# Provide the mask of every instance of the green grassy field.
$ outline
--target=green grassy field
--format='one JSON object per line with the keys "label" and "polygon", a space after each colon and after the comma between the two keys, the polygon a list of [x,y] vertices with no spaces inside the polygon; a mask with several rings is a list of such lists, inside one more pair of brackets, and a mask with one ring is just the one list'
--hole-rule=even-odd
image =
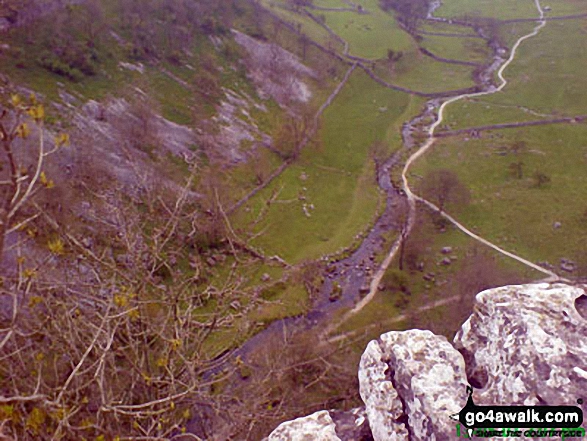
{"label": "green grassy field", "polygon": [[519,0],[515,1],[505,0],[478,0],[474,1],[468,0],[445,0],[440,8],[437,9],[435,15],[441,17],[491,17],[499,19],[530,18],[537,16],[537,10],[533,0]]}
{"label": "green grassy field", "polygon": [[496,102],[496,99],[489,100],[489,95],[485,97],[471,98],[467,98],[450,105],[445,112],[445,121],[441,124],[440,129],[445,130],[445,129],[452,130],[467,128],[483,125],[501,124],[502,123],[532,121],[550,118],[552,116],[540,113],[524,107],[506,103]]}
{"label": "green grassy field", "polygon": [[276,0],[262,0],[261,3],[271,12],[276,14],[282,19],[299,27],[300,31],[307,35],[311,39],[323,45],[332,47],[333,49],[342,50],[343,46],[340,42],[332,38],[332,37],[324,28],[314,21],[307,17],[284,8],[284,2]]}
{"label": "green grassy field", "polygon": [[576,35],[580,35],[585,24],[580,21],[572,21],[564,22],[549,22],[536,37],[524,43],[520,48],[519,56],[506,72],[507,77],[511,79],[501,95],[493,97],[501,102],[525,106],[541,112],[572,116],[587,111],[587,91],[585,87],[586,82],[584,73],[587,68],[587,48],[583,45],[568,44]]}
{"label": "green grassy field", "polygon": [[427,32],[440,33],[463,34],[476,35],[474,31],[469,26],[465,26],[460,24],[434,21],[429,21],[423,20],[418,23],[418,30]]}
{"label": "green grassy field", "polygon": [[345,3],[341,0],[316,0],[313,2],[315,6],[319,7],[334,8],[349,8],[349,5]]}
{"label": "green grassy field", "polygon": [[[356,71],[347,85],[324,114],[318,139],[320,143],[307,146],[300,158],[273,183],[239,212],[238,225],[242,228],[249,226],[255,232],[264,232],[252,242],[269,254],[278,254],[291,263],[317,258],[325,254],[336,252],[351,244],[355,235],[367,226],[374,216],[379,200],[378,192],[374,177],[374,165],[368,154],[369,148],[375,141],[384,140],[393,144],[394,148],[399,148],[398,128],[409,115],[417,112],[421,101],[415,105],[407,95],[380,87],[361,71]],[[266,212],[262,220],[253,226],[252,224],[262,210]],[[273,203],[267,208],[266,201],[277,194]],[[304,214],[304,205],[309,214]]]}
{"label": "green grassy field", "polygon": [[440,62],[422,54],[419,51],[406,54],[390,69],[389,65],[385,60],[377,63],[375,71],[381,78],[393,84],[411,89],[420,92],[431,93],[470,87],[474,85],[472,77],[473,67],[469,66],[457,65]]}
{"label": "green grassy field", "polygon": [[513,46],[519,38],[532,32],[536,25],[536,22],[518,22],[516,23],[509,23],[501,24],[499,28],[499,37],[502,43],[506,45],[509,49]]}
{"label": "green grassy field", "polygon": [[363,0],[359,2],[370,13],[366,14],[359,14],[352,12],[342,12],[316,11],[326,18],[326,24],[334,30],[337,34],[348,42],[350,54],[370,59],[378,59],[386,57],[388,50],[407,52],[414,49],[415,44],[410,35],[400,28],[393,16],[381,10],[378,5],[378,0]]}
{"label": "green grassy field", "polygon": [[484,40],[476,38],[462,38],[438,36],[433,36],[425,35],[420,45],[438,56],[450,59],[480,63],[485,63],[490,60],[492,55]]}
{"label": "green grassy field", "polygon": [[[587,178],[584,172],[587,161],[587,145],[584,141],[587,131],[587,125],[552,125],[532,128],[513,129],[484,133],[483,138],[466,141],[462,138],[442,139],[413,169],[413,173],[422,176],[434,168],[447,168],[456,171],[462,182],[471,189],[472,199],[471,205],[457,213],[457,218],[475,232],[499,245],[532,261],[548,261],[556,265],[561,258],[585,259],[584,243],[587,238],[586,205],[580,201],[587,201]],[[518,180],[509,168],[511,163],[523,162],[523,176]],[[519,154],[508,152],[508,148],[517,141],[526,142],[526,148]],[[534,175],[539,171],[550,178],[550,182],[538,188]],[[556,222],[562,224],[560,228],[553,228]]]}
{"label": "green grassy field", "polygon": [[578,0],[549,0],[541,2],[543,6],[549,6],[552,10],[547,12],[547,16],[553,17],[560,16],[578,14],[587,13],[587,5],[584,1]]}
{"label": "green grassy field", "polygon": [[587,114],[587,82],[583,73],[587,68],[587,49],[581,45],[571,45],[564,43],[577,34],[584,25],[577,21],[562,22],[550,22],[540,31],[539,35],[523,43],[516,59],[504,72],[508,83],[501,93],[480,97],[478,102],[463,100],[450,105],[446,110],[444,123],[452,128],[458,128],[489,124],[530,120]]}

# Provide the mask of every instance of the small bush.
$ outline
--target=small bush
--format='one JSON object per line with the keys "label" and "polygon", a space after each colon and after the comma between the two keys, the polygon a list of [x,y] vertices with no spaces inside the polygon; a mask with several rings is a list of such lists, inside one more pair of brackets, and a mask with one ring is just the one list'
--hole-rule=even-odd
{"label": "small bush", "polygon": [[394,291],[400,291],[405,293],[409,293],[408,285],[409,283],[409,279],[406,273],[403,271],[395,269],[391,269],[386,272],[382,280],[382,282],[387,290]]}
{"label": "small bush", "polygon": [[74,67],[73,68],[56,57],[48,54],[42,56],[38,59],[38,63],[44,68],[58,75],[64,76],[72,81],[77,82],[81,81],[84,77],[84,75],[81,71]]}
{"label": "small bush", "polygon": [[261,297],[265,300],[270,300],[274,298],[281,293],[287,288],[287,286],[283,281],[279,281],[266,288],[261,291]]}

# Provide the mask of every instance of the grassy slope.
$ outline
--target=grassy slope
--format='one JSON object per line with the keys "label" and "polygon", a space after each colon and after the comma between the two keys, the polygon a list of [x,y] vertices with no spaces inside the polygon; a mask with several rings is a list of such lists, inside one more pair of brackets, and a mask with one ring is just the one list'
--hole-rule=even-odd
{"label": "grassy slope", "polygon": [[[581,45],[570,45],[565,43],[581,32],[585,25],[580,20],[566,22],[549,22],[539,35],[523,44],[515,61],[505,72],[508,84],[501,93],[480,98],[482,103],[463,101],[448,106],[445,122],[455,128],[498,123],[587,114],[587,92],[583,73],[587,67],[587,49]],[[530,113],[522,108],[528,109],[543,116]]]}
{"label": "grassy slope", "polygon": [[[396,131],[405,119],[410,99],[407,95],[380,87],[360,71],[354,73],[347,85],[324,115],[320,132],[320,143],[316,146],[308,146],[298,161],[268,188],[249,204],[249,213],[246,208],[240,212],[241,225],[256,219],[259,211],[265,207],[265,202],[274,191],[280,191],[277,202],[270,206],[267,216],[253,230],[266,232],[253,242],[268,254],[277,253],[287,260],[292,262],[319,257],[324,254],[335,252],[349,245],[353,241],[353,236],[370,222],[375,212],[379,200],[374,179],[374,166],[368,156],[368,149],[375,140],[389,140],[388,131],[392,126]],[[313,204],[314,210],[310,209],[310,218],[305,215],[301,206]],[[306,180],[300,178],[304,172]]]}
{"label": "grassy slope", "polygon": [[422,92],[430,93],[469,87],[474,85],[472,78],[473,67],[467,66],[450,64],[439,62],[418,52],[414,52],[406,54],[394,65],[393,70],[390,70],[388,63],[383,61],[377,64],[376,72],[379,76],[393,84]]}
{"label": "grassy slope", "polygon": [[432,36],[426,35],[420,45],[438,56],[450,59],[481,63],[485,62],[491,57],[491,53],[484,40],[476,38],[462,38],[439,36]]}
{"label": "grassy slope", "polygon": [[549,0],[545,2],[542,5],[551,7],[551,11],[546,14],[553,17],[568,15],[587,13],[587,3],[581,0]]}
{"label": "grassy slope", "polygon": [[421,21],[418,25],[418,29],[419,31],[439,33],[464,34],[476,35],[474,31],[468,26],[453,23],[451,24],[445,22],[431,21]]}
{"label": "grassy slope", "polygon": [[310,39],[326,46],[330,46],[338,50],[342,50],[342,44],[332,38],[326,30],[314,21],[304,16],[295,13],[284,8],[284,2],[276,0],[261,0],[261,4],[266,7],[270,11],[286,21],[300,27],[301,32],[307,35]]}
{"label": "grassy slope", "polygon": [[414,43],[409,35],[401,29],[392,16],[381,10],[378,6],[378,0],[363,0],[359,2],[369,13],[364,15],[351,12],[336,12],[320,11],[320,14],[325,16],[327,25],[332,28],[335,32],[349,43],[349,54],[371,59],[386,58],[388,50],[407,52],[414,49]]}
{"label": "grassy slope", "polygon": [[345,3],[341,0],[314,0],[314,5],[319,7],[336,8],[349,8],[349,5]]}
{"label": "grassy slope", "polygon": [[[473,203],[456,217],[482,236],[533,261],[547,260],[555,264],[563,257],[577,258],[582,252],[587,235],[584,214],[586,207],[578,202],[587,200],[587,179],[584,173],[587,149],[583,140],[587,134],[585,125],[558,125],[488,133],[480,140],[451,139],[441,141],[412,171],[421,175],[434,168],[447,168],[457,171],[461,180],[471,189]],[[528,146],[526,153],[502,155],[498,153],[501,148],[519,140],[525,141]],[[519,180],[512,177],[508,170],[509,163],[523,161],[524,178]],[[541,188],[536,188],[532,176],[538,170],[551,177],[552,182]],[[553,229],[554,222],[562,222],[562,229]]]}
{"label": "grassy slope", "polygon": [[536,9],[533,0],[518,0],[514,1],[508,0],[445,0],[440,8],[436,12],[436,16],[443,17],[462,17],[466,16],[477,17],[491,17],[499,19],[525,18],[535,13]]}

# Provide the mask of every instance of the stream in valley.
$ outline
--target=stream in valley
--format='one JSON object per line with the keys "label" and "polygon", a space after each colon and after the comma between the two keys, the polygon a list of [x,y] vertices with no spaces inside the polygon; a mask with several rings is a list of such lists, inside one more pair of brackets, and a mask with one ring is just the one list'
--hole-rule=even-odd
{"label": "stream in valley", "polygon": [[[416,200],[422,200],[412,193],[407,183],[406,174],[411,163],[431,147],[435,130],[442,122],[444,108],[448,104],[464,98],[485,95],[501,91],[507,82],[502,75],[503,71],[515,57],[515,51],[521,42],[537,33],[544,22],[540,21],[532,33],[519,38],[511,51],[492,44],[493,57],[475,77],[481,92],[456,95],[448,98],[436,98],[427,102],[422,113],[405,124],[402,129],[403,147],[378,167],[377,180],[378,186],[385,195],[385,209],[365,236],[359,246],[347,257],[333,263],[328,263],[324,275],[324,282],[309,311],[304,316],[277,320],[245,342],[241,347],[224,356],[226,361],[210,371],[211,376],[232,364],[237,356],[249,362],[253,354],[267,346],[275,347],[276,340],[286,342],[288,337],[299,331],[315,331],[316,337],[331,325],[333,314],[343,308],[357,308],[357,304],[371,299],[379,288],[381,278],[398,251],[401,233],[409,234],[414,223]],[[394,167],[403,167],[403,188],[392,185],[391,172]],[[435,1],[430,8],[429,19],[448,22],[447,18],[433,18],[432,13],[441,5]],[[480,29],[473,30],[490,44],[490,38]],[[417,142],[414,134],[425,135],[424,142]],[[385,236],[395,237],[393,245],[386,242]],[[542,19],[543,13],[538,0],[534,0]],[[496,71],[501,84],[497,86],[494,82]],[[378,263],[377,257],[386,256],[383,263]],[[404,161],[408,151],[409,159]]]}

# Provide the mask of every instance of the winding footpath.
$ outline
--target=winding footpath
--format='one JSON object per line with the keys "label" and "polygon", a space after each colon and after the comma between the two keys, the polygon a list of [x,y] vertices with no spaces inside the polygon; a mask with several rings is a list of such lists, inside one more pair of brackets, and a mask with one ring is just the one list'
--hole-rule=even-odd
{"label": "winding footpath", "polygon": [[402,240],[409,235],[414,225],[416,216],[416,203],[420,202],[439,213],[461,231],[475,240],[505,256],[509,257],[547,276],[546,281],[564,280],[554,272],[544,268],[522,257],[503,249],[486,239],[474,233],[445,212],[440,210],[436,205],[414,193],[410,187],[407,176],[411,166],[433,146],[436,140],[435,131],[443,121],[445,108],[449,105],[466,98],[478,97],[497,93],[503,90],[508,83],[503,74],[505,70],[514,60],[519,46],[526,40],[536,36],[546,24],[544,13],[539,0],[534,0],[540,18],[534,19],[540,23],[530,33],[519,38],[512,48],[509,58],[502,64],[497,73],[501,84],[497,87],[492,86],[488,90],[479,92],[460,94],[443,102],[438,109],[438,115],[435,122],[429,126],[427,131],[428,137],[426,142],[415,152],[409,157],[402,171],[402,186],[407,196],[409,207],[408,220],[400,238],[396,240],[388,254],[371,280],[369,293],[348,312],[337,323],[325,330],[323,336],[325,337],[347,320],[359,312],[372,301],[376,294],[381,281],[386,271],[399,250]]}

